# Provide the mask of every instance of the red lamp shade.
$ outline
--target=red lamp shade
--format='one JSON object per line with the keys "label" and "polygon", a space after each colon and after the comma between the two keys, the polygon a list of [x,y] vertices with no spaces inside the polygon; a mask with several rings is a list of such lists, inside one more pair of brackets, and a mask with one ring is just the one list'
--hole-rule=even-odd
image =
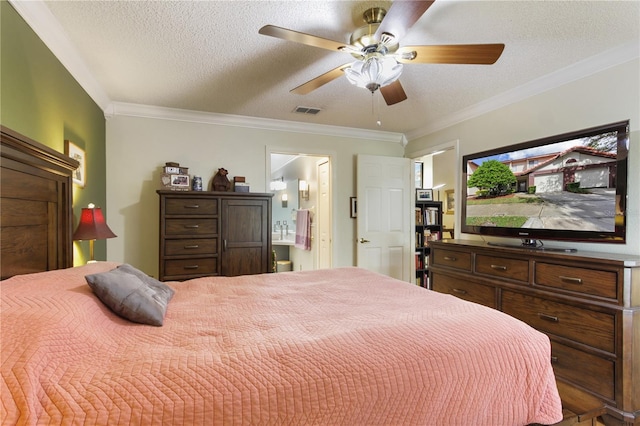
{"label": "red lamp shade", "polygon": [[73,235],[73,240],[90,240],[90,255],[91,261],[94,261],[93,244],[94,240],[106,239],[116,237],[116,236],[106,224],[104,217],[100,208],[93,208],[83,208],[77,229]]}

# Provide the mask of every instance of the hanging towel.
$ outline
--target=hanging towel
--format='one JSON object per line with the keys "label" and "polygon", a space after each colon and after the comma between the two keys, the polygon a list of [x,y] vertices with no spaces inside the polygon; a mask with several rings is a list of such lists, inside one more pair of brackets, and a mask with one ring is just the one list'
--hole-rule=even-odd
{"label": "hanging towel", "polygon": [[297,211],[296,220],[296,228],[295,243],[295,247],[306,250],[311,250],[311,216],[309,210],[304,209]]}

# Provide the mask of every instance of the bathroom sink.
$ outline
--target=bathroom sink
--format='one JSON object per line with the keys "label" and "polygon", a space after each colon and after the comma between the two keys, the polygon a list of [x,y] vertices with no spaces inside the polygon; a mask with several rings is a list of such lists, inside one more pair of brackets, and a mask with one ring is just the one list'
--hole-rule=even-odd
{"label": "bathroom sink", "polygon": [[289,233],[272,232],[272,243],[278,245],[293,245],[295,241],[295,233],[294,233],[290,231]]}

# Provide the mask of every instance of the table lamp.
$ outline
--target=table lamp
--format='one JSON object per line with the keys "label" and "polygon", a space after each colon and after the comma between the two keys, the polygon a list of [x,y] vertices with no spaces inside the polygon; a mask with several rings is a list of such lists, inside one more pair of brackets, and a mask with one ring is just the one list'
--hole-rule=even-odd
{"label": "table lamp", "polygon": [[89,263],[95,262],[94,255],[94,241],[96,240],[116,237],[116,236],[107,225],[100,207],[96,208],[93,204],[89,204],[87,208],[82,208],[82,211],[78,226],[73,235],[73,240],[89,240],[90,248],[90,259]]}

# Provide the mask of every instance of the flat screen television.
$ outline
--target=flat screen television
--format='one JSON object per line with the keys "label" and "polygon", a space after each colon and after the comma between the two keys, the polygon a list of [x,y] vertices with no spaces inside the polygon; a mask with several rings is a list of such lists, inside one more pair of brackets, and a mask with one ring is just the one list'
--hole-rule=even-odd
{"label": "flat screen television", "polygon": [[544,249],[543,240],[607,243],[626,243],[626,225],[627,169],[629,142],[629,120],[502,147],[462,157],[461,232],[466,233],[500,237],[520,238],[522,247]]}

